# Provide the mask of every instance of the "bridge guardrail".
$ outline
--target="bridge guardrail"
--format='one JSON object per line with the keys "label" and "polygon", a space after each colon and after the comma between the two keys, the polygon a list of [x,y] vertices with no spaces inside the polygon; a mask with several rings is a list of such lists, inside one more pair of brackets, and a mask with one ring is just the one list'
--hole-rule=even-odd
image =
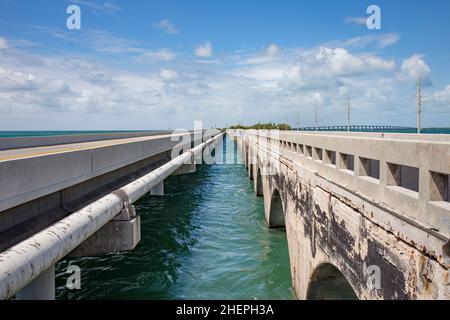
{"label": "bridge guardrail", "polygon": [[281,155],[298,162],[330,180],[364,195],[386,206],[391,209],[417,221],[432,230],[449,237],[450,233],[450,136],[443,135],[438,137],[402,134],[390,134],[381,138],[377,134],[343,133],[307,133],[283,131],[279,131],[275,134],[270,131],[245,130],[245,135],[268,144],[278,144]]}

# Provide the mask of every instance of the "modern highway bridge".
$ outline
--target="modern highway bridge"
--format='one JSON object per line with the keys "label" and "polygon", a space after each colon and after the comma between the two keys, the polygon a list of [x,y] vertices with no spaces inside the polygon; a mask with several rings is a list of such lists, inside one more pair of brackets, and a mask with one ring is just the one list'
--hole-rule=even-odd
{"label": "modern highway bridge", "polygon": [[223,133],[213,130],[169,134],[165,132],[141,133],[122,133],[49,137],[0,138],[0,183],[0,299],[55,299],[55,263],[67,256],[91,256],[106,253],[133,250],[140,240],[140,220],[132,204],[145,194],[164,195],[164,181],[168,176],[195,172],[197,164],[202,162],[203,153],[210,154],[216,145],[223,137]]}
{"label": "modern highway bridge", "polygon": [[238,147],[253,182],[256,195],[264,198],[266,222],[270,228],[286,228],[293,286],[298,299],[450,299],[450,286],[448,269],[450,262],[450,193],[449,189],[450,161],[450,135],[428,135],[389,133],[317,132],[249,130],[229,130],[229,134],[237,141]]}

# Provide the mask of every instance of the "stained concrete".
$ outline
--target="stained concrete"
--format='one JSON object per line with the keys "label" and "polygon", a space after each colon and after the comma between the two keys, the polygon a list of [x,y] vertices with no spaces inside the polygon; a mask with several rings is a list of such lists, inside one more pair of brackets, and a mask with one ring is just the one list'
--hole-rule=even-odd
{"label": "stained concrete", "polygon": [[[414,134],[411,141],[405,136],[375,139],[364,135],[300,134],[247,131],[239,135],[229,132],[237,141],[239,150],[247,166],[253,170],[255,190],[259,190],[258,183],[262,184],[266,220],[269,227],[279,227],[279,220],[284,221],[288,242],[293,289],[299,299],[326,297],[319,292],[325,292],[321,285],[328,284],[326,277],[316,277],[324,266],[332,266],[337,272],[328,280],[334,282],[339,288],[332,298],[347,299],[351,294],[349,287],[358,299],[450,299],[448,280],[449,254],[448,248],[450,211],[447,202],[434,203],[429,192],[429,176],[424,172],[432,170],[446,174],[450,174],[449,157],[450,144],[447,140],[427,138],[419,142]],[[354,155],[355,159],[361,157],[380,160],[380,179],[359,175],[359,161],[355,161],[354,170],[331,164],[330,158],[307,153],[305,146]],[[386,165],[390,162],[419,167],[421,179],[418,192],[407,190],[400,186],[388,186]],[[379,287],[372,276],[377,268],[380,272]],[[282,213],[277,204],[278,193],[282,204]],[[265,175],[257,174],[265,171],[271,173]]]}

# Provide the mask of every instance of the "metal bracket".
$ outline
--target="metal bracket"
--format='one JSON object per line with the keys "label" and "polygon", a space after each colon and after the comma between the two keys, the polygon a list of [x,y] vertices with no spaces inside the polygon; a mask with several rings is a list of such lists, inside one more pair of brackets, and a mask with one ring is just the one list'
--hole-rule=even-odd
{"label": "metal bracket", "polygon": [[123,210],[112,220],[119,221],[127,221],[131,220],[136,217],[136,213],[135,208],[130,202],[129,196],[122,189],[118,189],[111,193],[118,197],[123,203]]}

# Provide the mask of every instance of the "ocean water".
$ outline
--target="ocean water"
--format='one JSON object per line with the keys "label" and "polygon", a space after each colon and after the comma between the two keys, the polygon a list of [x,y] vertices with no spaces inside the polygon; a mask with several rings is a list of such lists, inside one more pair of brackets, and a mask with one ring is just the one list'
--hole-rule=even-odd
{"label": "ocean water", "polygon": [[[57,264],[57,299],[293,299],[286,234],[283,230],[269,230],[265,224],[262,198],[256,197],[244,166],[240,164],[215,165],[199,165],[196,174],[169,177],[165,182],[165,197],[144,196],[136,205],[137,212],[141,217],[142,229],[142,240],[134,251],[80,259],[67,259]],[[66,272],[70,263],[81,267],[81,290],[71,291],[65,287],[68,276]],[[236,153],[234,149],[225,152]]]}

